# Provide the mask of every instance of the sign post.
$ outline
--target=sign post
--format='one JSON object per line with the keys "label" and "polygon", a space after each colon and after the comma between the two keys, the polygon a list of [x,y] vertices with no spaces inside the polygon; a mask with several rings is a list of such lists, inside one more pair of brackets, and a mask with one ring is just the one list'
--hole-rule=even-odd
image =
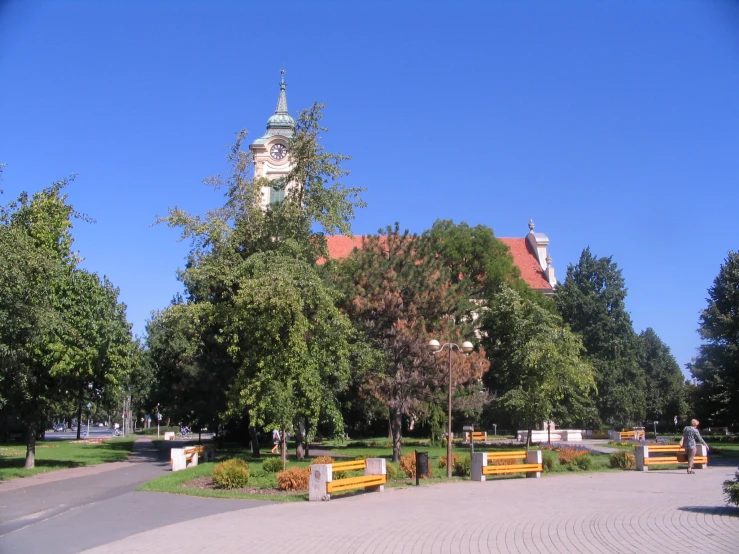
{"label": "sign post", "polygon": [[474,454],[474,440],[473,436],[474,430],[474,426],[470,425],[471,426],[463,426],[463,431],[468,432],[469,432],[470,452],[470,461],[472,458],[472,454]]}

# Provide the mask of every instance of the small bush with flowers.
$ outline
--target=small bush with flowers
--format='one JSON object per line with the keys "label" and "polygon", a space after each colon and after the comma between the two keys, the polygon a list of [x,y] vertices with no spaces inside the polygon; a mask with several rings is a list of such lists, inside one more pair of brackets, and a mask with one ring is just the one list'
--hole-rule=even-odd
{"label": "small bush with flowers", "polygon": [[562,447],[558,449],[559,455],[559,460],[560,464],[565,465],[569,464],[576,458],[583,456],[588,455],[587,451],[578,449],[573,447]]}

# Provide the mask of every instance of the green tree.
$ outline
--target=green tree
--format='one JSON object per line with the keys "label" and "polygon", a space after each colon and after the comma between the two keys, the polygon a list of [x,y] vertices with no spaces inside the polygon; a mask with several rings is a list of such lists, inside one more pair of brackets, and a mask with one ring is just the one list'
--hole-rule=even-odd
{"label": "green tree", "polygon": [[[225,204],[201,218],[174,207],[161,221],[182,230],[182,238],[193,241],[185,270],[179,275],[187,290],[183,305],[151,328],[159,333],[148,343],[154,365],[169,374],[165,382],[179,383],[186,389],[210,375],[211,383],[223,383],[223,398],[214,386],[207,400],[221,414],[233,420],[248,416],[254,452],[258,455],[255,425],[277,424],[283,428],[291,417],[298,430],[305,419],[310,433],[321,419],[332,422],[332,429],[343,430],[335,409],[335,386],[346,378],[347,343],[352,339],[337,313],[332,312],[330,286],[316,275],[315,262],[326,255],[324,233],[347,232],[356,208],[363,206],[358,189],[344,187],[339,180],[347,173],[340,167],[346,156],[325,152],[319,142],[322,106],[317,104],[300,113],[289,148],[292,170],[283,182],[253,178],[251,153],[241,150],[245,132],[240,133],[228,157],[231,168],[230,176],[209,178],[206,183],[225,190]],[[261,205],[262,187],[286,188],[285,200],[263,209]],[[270,413],[269,406],[284,405],[285,398],[292,399],[293,415]],[[322,359],[325,364],[336,364],[333,378],[322,373],[330,368],[315,365]],[[296,342],[299,332],[310,332],[310,341]],[[188,371],[195,380],[173,375],[178,371]],[[170,395],[174,402],[182,402],[186,394]],[[299,434],[298,455],[302,454],[302,438]]]}
{"label": "green tree", "polygon": [[583,349],[580,337],[570,331],[560,318],[530,300],[522,298],[517,292],[508,287],[504,287],[494,298],[482,319],[483,343],[487,348],[496,378],[496,402],[517,421],[523,422],[529,432],[527,446],[530,446],[531,431],[537,422],[551,419],[556,413],[563,418],[567,401],[574,398],[574,402],[587,404],[589,398],[597,392],[591,365],[582,357]]}
{"label": "green tree", "polygon": [[556,289],[555,304],[565,323],[582,336],[588,359],[594,367],[598,392],[597,405],[600,418],[610,425],[642,424],[646,415],[646,377],[643,369],[639,366],[637,338],[629,315],[625,308],[624,301],[627,292],[621,271],[610,257],[596,258],[587,247],[583,252],[577,265],[569,265],[565,281]]}
{"label": "green tree", "polygon": [[[229,408],[237,413],[247,409],[253,422],[258,425],[300,430],[300,422],[307,422],[307,434],[312,437],[320,422],[328,424],[335,433],[343,433],[343,422],[337,396],[350,380],[356,335],[347,317],[339,312],[336,306],[336,293],[318,274],[315,268],[305,262],[274,253],[254,254],[245,262],[237,296],[224,318],[224,337],[230,337],[226,345],[239,367],[229,395]],[[298,458],[303,456],[303,436],[298,432]]]}
{"label": "green tree", "polygon": [[105,394],[107,387],[116,388],[119,377],[128,370],[127,357],[131,343],[124,308],[117,303],[117,293],[108,282],[100,283],[97,277],[77,268],[77,255],[72,250],[72,218],[85,218],[74,211],[61,191],[70,181],[62,180],[33,195],[21,194],[17,201],[0,208],[0,361],[2,394],[11,408],[20,414],[27,427],[27,449],[25,466],[28,470],[35,466],[35,440],[53,409],[66,402],[78,387],[79,380],[89,378],[98,384],[98,392]]}
{"label": "green tree", "polygon": [[653,329],[648,328],[638,336],[639,358],[639,364],[646,376],[646,397],[647,405],[646,416],[648,421],[671,422],[674,415],[683,416],[687,411],[686,394],[683,375],[678,364],[667,345],[665,345]]}
{"label": "green tree", "polygon": [[507,245],[496,238],[492,229],[483,225],[472,227],[464,222],[456,224],[451,220],[437,220],[429,231],[425,231],[424,236],[431,240],[431,247],[441,258],[450,271],[450,278],[454,284],[463,280],[467,281],[470,299],[486,302],[504,286],[509,286],[525,297],[553,311],[554,307],[552,301],[529,287],[520,277],[520,271],[516,265]]}
{"label": "green tree", "polygon": [[[344,294],[342,307],[368,339],[378,356],[362,382],[363,391],[388,406],[393,444],[393,461],[399,461],[401,452],[403,417],[423,416],[428,404],[438,404],[446,389],[447,364],[438,362],[426,349],[427,342],[433,337],[448,342],[460,342],[474,336],[471,313],[474,306],[469,300],[468,287],[462,282],[452,283],[449,270],[436,255],[428,238],[400,232],[397,223],[394,228],[389,227],[379,235],[366,237],[363,247],[337,266],[336,279]],[[478,380],[489,366],[483,352],[476,352],[467,357],[454,353],[455,380],[458,385]]]}
{"label": "green tree", "polygon": [[698,407],[705,422],[714,425],[736,425],[739,421],[739,252],[730,251],[708,291],[707,306],[701,313],[699,332],[704,343],[700,347],[696,360],[688,366],[693,376],[699,383],[697,394],[699,402]]}

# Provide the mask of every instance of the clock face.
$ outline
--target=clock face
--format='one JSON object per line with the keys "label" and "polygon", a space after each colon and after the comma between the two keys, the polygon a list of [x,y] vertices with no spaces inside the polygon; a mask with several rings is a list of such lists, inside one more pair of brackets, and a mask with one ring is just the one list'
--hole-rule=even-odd
{"label": "clock face", "polygon": [[287,152],[287,148],[282,143],[278,143],[273,145],[270,150],[270,154],[273,159],[280,160],[286,156]]}

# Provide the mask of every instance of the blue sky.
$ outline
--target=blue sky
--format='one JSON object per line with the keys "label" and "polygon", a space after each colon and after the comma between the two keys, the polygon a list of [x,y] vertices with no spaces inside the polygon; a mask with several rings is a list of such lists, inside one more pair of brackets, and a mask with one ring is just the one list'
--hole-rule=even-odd
{"label": "blue sky", "polygon": [[671,348],[681,366],[690,360],[700,342],[696,329],[708,290],[729,250],[739,249],[736,232],[739,164],[739,5],[728,1],[470,1],[346,2],[44,1],[0,1],[0,162],[6,162],[0,202],[7,203],[22,190],[34,191],[76,171],[78,178],[67,191],[74,207],[96,219],[96,224],[77,223],[74,234],[86,268],[108,276],[119,288],[135,332],[140,335],[152,310],[164,308],[181,288],[175,277],[189,249],[174,230],[150,225],[172,205],[200,214],[219,205],[222,197],[200,181],[226,169],[224,148],[243,127],[259,138],[277,102],[280,69],[285,67],[291,113],[317,100],[326,103],[324,146],[353,156],[346,185],[366,187],[369,206],[356,216],[354,234],[367,234],[394,222],[419,233],[439,218],[489,225],[501,237],[524,237],[529,219],[551,239],[550,251],[560,281],[587,245],[597,256],[612,256],[624,274],[629,293],[626,302],[637,332],[651,326]]}

